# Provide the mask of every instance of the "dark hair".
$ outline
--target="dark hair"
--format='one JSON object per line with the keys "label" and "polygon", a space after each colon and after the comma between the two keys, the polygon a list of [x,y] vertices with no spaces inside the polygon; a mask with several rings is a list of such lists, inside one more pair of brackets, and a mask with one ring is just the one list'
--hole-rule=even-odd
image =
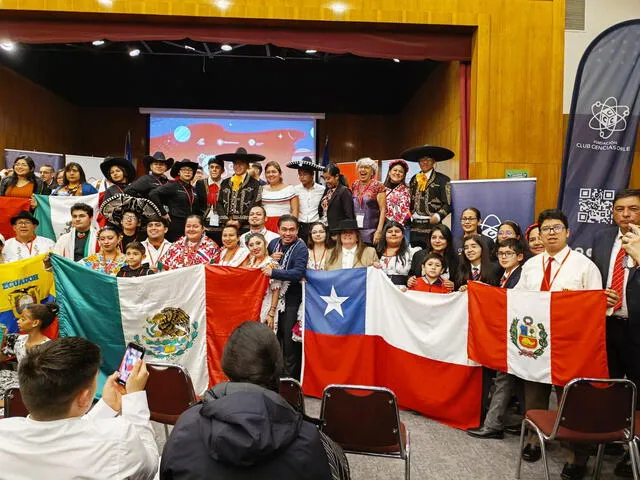
{"label": "dark hair", "polygon": [[470,262],[464,253],[464,246],[470,241],[472,241],[479,245],[481,249],[480,270],[480,276],[479,281],[490,284],[495,283],[493,276],[495,268],[491,262],[489,249],[482,236],[477,234],[473,234],[465,238],[463,242],[463,251],[458,269],[458,274],[456,280],[457,287],[466,284],[471,277],[472,267]]}
{"label": "dark hair", "polygon": [[258,169],[259,174],[262,174],[263,168],[261,164],[256,162],[252,163],[249,164],[250,168],[255,168],[257,171]]}
{"label": "dark hair", "polygon": [[265,251],[266,251],[268,255],[268,244],[264,235],[260,233],[251,233],[250,231],[245,239],[245,244],[248,249],[248,243],[254,238],[256,238],[262,241],[265,247]]}
{"label": "dark hair", "polygon": [[422,265],[426,264],[427,261],[433,259],[439,260],[441,263],[443,272],[446,271],[447,266],[446,261],[440,254],[436,253],[428,253],[425,257],[422,263]]}
{"label": "dark hair", "polygon": [[296,227],[299,227],[299,221],[297,217],[293,215],[287,214],[281,216],[278,220],[278,227],[280,227],[282,223],[287,222],[294,222],[296,225]]}
{"label": "dark hair", "polygon": [[100,348],[95,344],[81,337],[66,337],[55,339],[32,348],[19,364],[18,371],[18,376],[22,398],[27,409],[39,419],[61,418],[67,415],[74,399],[84,389],[91,388],[99,368],[101,360]]}
{"label": "dark hair", "polygon": [[47,168],[51,170],[50,174],[51,173],[55,173],[55,169],[52,165],[48,164],[44,164],[39,168]]}
{"label": "dark hair", "polygon": [[83,211],[88,214],[89,217],[93,217],[94,213],[93,207],[85,203],[74,203],[70,209],[70,213],[73,214],[74,211]]}
{"label": "dark hair", "polygon": [[[36,180],[37,178],[35,174],[35,163],[31,157],[27,155],[18,155],[14,160],[13,167],[18,160],[23,160],[26,162],[30,169],[26,176],[27,180],[35,185],[36,185]],[[8,180],[7,187],[11,187],[16,185],[18,180],[18,176],[14,170],[11,175],[9,175]]]}
{"label": "dark hair", "polygon": [[[475,213],[476,217],[477,220],[480,221],[482,217],[479,209],[475,207],[467,207],[462,211],[461,218],[464,216],[464,212],[467,211],[472,211]],[[481,235],[481,227],[479,224],[476,228],[477,233]]]}
{"label": "dark hair", "polygon": [[254,208],[259,208],[261,209],[263,213],[265,218],[267,217],[266,209],[261,205],[253,205],[249,211],[249,212]]}
{"label": "dark hair", "polygon": [[[439,231],[446,240],[447,244],[443,254],[439,254],[445,259],[445,269],[447,268],[454,269],[458,262],[458,256],[454,246],[453,237],[452,233],[448,226],[441,224],[437,224],[432,226],[431,230],[427,237],[427,252],[432,253],[431,237],[435,231]],[[453,276],[456,272],[448,272]]]}
{"label": "dark hair", "polygon": [[[397,227],[404,233],[405,228],[401,223],[394,221],[388,221],[384,225],[380,240],[377,245],[376,252],[380,259],[384,255],[387,248],[386,234],[389,229],[393,227]],[[406,253],[409,249],[407,242],[403,235],[398,252],[396,258],[400,260],[401,265],[405,265],[405,259]]]}
{"label": "dark hair", "polygon": [[43,304],[36,303],[30,304],[25,307],[24,310],[28,310],[33,318],[39,320],[41,324],[39,329],[45,329],[51,325],[55,319],[60,309],[57,303],[53,302],[49,303]]}
{"label": "dark hair", "polygon": [[626,189],[616,192],[614,200],[614,205],[619,200],[624,198],[635,197],[636,197],[640,198],[640,189]]}
{"label": "dark hair", "polygon": [[75,162],[71,162],[67,164],[66,164],[63,170],[64,170],[65,173],[63,181],[63,186],[67,186],[69,183],[67,178],[66,173],[74,167],[78,169],[80,176],[80,184],[82,184],[86,183],[86,176],[84,171],[81,165]]}
{"label": "dark hair", "polygon": [[189,219],[194,218],[198,219],[199,222],[202,227],[205,227],[205,223],[202,216],[197,214],[191,214],[187,216],[185,220],[185,227],[186,225],[186,224]]}
{"label": "dark hair", "polygon": [[540,227],[541,226],[537,223],[534,223],[527,227],[527,228],[525,231],[525,232],[524,236],[527,242],[529,241],[529,236],[530,238],[531,231],[537,228],[538,230]]}
{"label": "dark hair", "polygon": [[109,230],[112,231],[118,235],[122,235],[122,229],[117,225],[109,223],[105,225],[98,230],[97,234],[98,238],[99,236],[102,232]]}
{"label": "dark hair", "polygon": [[125,252],[129,250],[129,249],[133,249],[139,251],[143,256],[147,253],[145,248],[140,242],[136,241],[131,241],[126,245]]}
{"label": "dark hair", "polygon": [[325,232],[326,235],[324,244],[327,249],[332,247],[334,243],[332,239],[327,225],[326,225],[321,222],[313,222],[309,227],[309,231],[307,241],[307,245],[309,249],[314,249],[314,244],[311,232],[315,226],[321,226]]}
{"label": "dark hair", "polygon": [[522,238],[522,231],[520,225],[516,222],[509,220],[505,220],[507,221],[503,221],[498,227],[498,231],[503,225],[507,225],[509,226],[514,230],[516,237]]}
{"label": "dark hair", "polygon": [[222,231],[223,233],[225,229],[230,228],[235,230],[236,234],[236,236],[240,236],[239,230],[237,226],[232,224],[228,224],[223,227]]}
{"label": "dark hair", "polygon": [[141,223],[141,220],[142,218],[139,212],[133,209],[129,208],[125,208],[121,213],[122,213],[122,219],[126,213],[134,214],[139,223]]}
{"label": "dark hair", "polygon": [[390,164],[390,167],[384,182],[384,186],[388,188],[391,188],[392,184],[389,173],[391,169],[397,167],[395,166],[400,166],[403,168],[405,175],[405,179],[400,183],[402,184],[406,184],[406,174],[408,173],[408,169],[406,168],[404,163],[398,162],[396,162],[392,167]]}
{"label": "dark hair", "polygon": [[167,220],[164,218],[158,215],[153,215],[147,219],[147,226],[152,222],[157,222],[161,223],[166,227],[168,228],[169,224]]}
{"label": "dark hair", "polygon": [[538,217],[537,222],[541,228],[544,221],[552,219],[559,220],[562,222],[565,228],[569,228],[568,220],[565,214],[559,209],[548,209],[541,212]]}
{"label": "dark hair", "polygon": [[232,382],[245,382],[255,384],[276,392],[279,390],[279,380],[283,371],[283,357],[276,337],[271,329],[265,324],[253,321],[247,321],[238,326],[231,334],[224,348],[221,362],[223,371]]}
{"label": "dark hair", "polygon": [[513,238],[509,238],[499,242],[496,246],[496,255],[499,248],[502,247],[506,248],[510,248],[517,254],[524,254],[524,247],[522,243],[517,239]]}
{"label": "dark hair", "polygon": [[330,175],[335,177],[335,176],[339,177],[339,184],[343,184],[341,185],[348,187],[348,182],[345,176],[341,174],[340,170],[336,164],[332,163],[330,163],[323,169],[323,173],[329,173]]}

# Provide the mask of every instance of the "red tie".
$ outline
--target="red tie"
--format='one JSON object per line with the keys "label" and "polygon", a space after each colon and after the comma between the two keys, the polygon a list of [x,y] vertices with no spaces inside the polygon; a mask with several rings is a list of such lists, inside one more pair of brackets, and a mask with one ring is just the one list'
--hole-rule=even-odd
{"label": "red tie", "polygon": [[551,287],[551,270],[554,259],[553,257],[549,257],[544,273],[544,275],[541,287],[541,291],[550,291]]}
{"label": "red tie", "polygon": [[507,281],[509,277],[505,274],[504,274],[500,282],[500,287],[502,287],[503,288]]}
{"label": "red tie", "polygon": [[473,267],[472,270],[472,280],[477,281],[480,277],[480,273],[478,269],[478,267]]}
{"label": "red tie", "polygon": [[615,306],[613,307],[613,311],[620,309],[622,305],[623,296],[624,292],[623,288],[624,280],[624,276],[623,259],[625,255],[625,250],[621,248],[617,254],[614,265],[611,284],[611,289],[615,290],[619,297],[619,299]]}
{"label": "red tie", "polygon": [[217,198],[219,187],[216,183],[209,185],[208,199],[208,203],[210,206],[215,207],[217,203]]}

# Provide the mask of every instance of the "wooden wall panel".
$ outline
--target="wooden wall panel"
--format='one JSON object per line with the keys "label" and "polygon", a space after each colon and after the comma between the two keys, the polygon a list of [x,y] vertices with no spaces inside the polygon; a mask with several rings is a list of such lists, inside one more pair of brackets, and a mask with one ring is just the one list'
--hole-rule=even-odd
{"label": "wooden wall panel", "polygon": [[[77,107],[42,87],[4,67],[0,67],[0,153],[6,148],[33,150],[55,153],[63,153],[71,151],[75,148],[77,129]],[[0,163],[4,162],[5,157],[1,156]]]}

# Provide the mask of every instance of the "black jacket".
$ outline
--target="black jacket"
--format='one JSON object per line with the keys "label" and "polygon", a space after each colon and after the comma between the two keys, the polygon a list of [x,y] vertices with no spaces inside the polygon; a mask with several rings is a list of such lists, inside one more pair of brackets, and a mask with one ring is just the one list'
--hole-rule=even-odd
{"label": "black jacket", "polygon": [[168,183],[169,179],[165,175],[157,176],[148,174],[139,178],[127,186],[124,193],[136,197],[140,197],[149,199],[149,193],[154,189]]}
{"label": "black jacket", "polygon": [[[171,218],[185,218],[191,214],[195,214],[202,215],[200,204],[192,184],[187,184],[179,180],[167,183],[154,189],[149,192],[148,197],[160,210],[162,215],[169,214]],[[168,208],[168,213],[164,207],[165,204]]]}
{"label": "black jacket", "polygon": [[258,181],[247,173],[243,182],[237,192],[232,191],[231,177],[227,178],[222,181],[218,195],[218,201],[216,207],[220,221],[220,225],[225,225],[228,220],[238,220],[241,225],[247,225],[249,213],[253,206],[262,204],[262,187]]}
{"label": "black jacket", "polygon": [[[352,193],[348,188],[341,184],[339,184],[331,199],[329,200],[326,215],[327,213],[327,221],[330,232],[337,227],[337,225],[342,219],[355,219]],[[321,202],[318,208],[320,217],[321,219],[323,217],[324,213]]]}
{"label": "black jacket", "polygon": [[[35,181],[35,185],[34,189],[33,194],[50,195],[51,190],[40,178],[36,177]],[[0,196],[5,196],[7,187],[8,188],[11,177],[11,174],[3,179],[0,183]]]}
{"label": "black jacket", "polygon": [[276,393],[248,383],[224,382],[207,391],[202,401],[181,415],[164,448],[160,469],[161,480],[232,479],[236,480],[253,479],[285,480],[290,479],[330,479],[329,463],[316,427],[306,421],[281,397]]}

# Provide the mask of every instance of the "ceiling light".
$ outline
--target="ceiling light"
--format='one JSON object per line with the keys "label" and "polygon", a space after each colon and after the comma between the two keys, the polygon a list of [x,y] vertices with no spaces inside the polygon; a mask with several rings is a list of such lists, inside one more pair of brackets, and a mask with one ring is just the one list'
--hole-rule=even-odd
{"label": "ceiling light", "polygon": [[397,58],[393,58],[393,61],[396,63],[400,63],[400,60]]}
{"label": "ceiling light", "polygon": [[215,0],[214,3],[215,6],[221,10],[225,10],[229,8],[231,5],[233,3],[228,0]]}
{"label": "ceiling light", "polygon": [[228,44],[224,44],[220,46],[221,50],[227,52],[232,50],[234,48],[230,45]]}
{"label": "ceiling light", "polygon": [[92,42],[92,45],[97,46],[101,46],[105,44],[105,41],[103,40],[96,40]]}
{"label": "ceiling light", "polygon": [[313,49],[308,49],[304,52],[308,54],[313,54],[317,53],[317,50]]}
{"label": "ceiling light", "polygon": [[98,0],[98,3],[103,6],[105,7],[109,7],[109,8],[113,6],[113,0]]}
{"label": "ceiling light", "polygon": [[185,45],[184,47],[186,50],[195,51],[197,50],[193,47],[189,45]]}
{"label": "ceiling light", "polygon": [[14,51],[16,47],[16,45],[14,42],[10,41],[2,41],[0,44],[0,48],[1,48],[6,51]]}
{"label": "ceiling light", "polygon": [[136,48],[137,49],[133,49],[129,50],[129,55],[132,57],[136,57],[140,55],[140,50]]}
{"label": "ceiling light", "polygon": [[330,4],[329,8],[335,13],[340,14],[344,13],[348,8],[348,7],[345,3],[339,2],[335,2],[331,4]]}

